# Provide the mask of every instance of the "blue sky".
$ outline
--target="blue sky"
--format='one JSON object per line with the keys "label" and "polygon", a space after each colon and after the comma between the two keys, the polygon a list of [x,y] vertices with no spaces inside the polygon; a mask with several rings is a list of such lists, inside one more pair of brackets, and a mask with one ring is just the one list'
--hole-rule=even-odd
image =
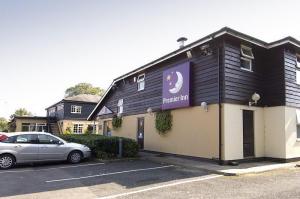
{"label": "blue sky", "polygon": [[1,87],[0,98],[0,116],[8,117],[17,108],[24,107],[37,115],[45,115],[45,108],[63,98],[65,88],[80,82],[87,82],[106,89],[113,79],[129,71],[178,48],[176,39],[181,36],[187,37],[191,42],[223,27],[227,26],[269,42],[290,35],[300,40],[299,12],[300,1],[296,0],[279,1],[275,0],[254,0],[250,1],[234,0],[219,1],[213,0],[153,0],[149,1],[143,0],[39,0],[0,0],[0,68],[1,74],[0,83]]}

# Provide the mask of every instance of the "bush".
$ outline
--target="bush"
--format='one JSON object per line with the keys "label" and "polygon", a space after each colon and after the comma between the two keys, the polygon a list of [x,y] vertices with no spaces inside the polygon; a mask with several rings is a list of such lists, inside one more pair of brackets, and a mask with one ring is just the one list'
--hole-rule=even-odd
{"label": "bush", "polygon": [[172,115],[170,111],[161,111],[156,113],[155,126],[158,131],[160,134],[164,134],[168,131],[171,130],[172,126],[172,119],[173,121]]}
{"label": "bush", "polygon": [[[119,137],[110,137],[99,135],[92,134],[92,135],[87,134],[77,135],[68,135],[64,134],[66,135],[60,135],[61,138],[69,142],[73,142],[83,144],[89,147],[92,151],[92,155],[95,157],[103,159],[113,158],[117,157],[119,150]],[[128,138],[122,138],[123,153],[122,156],[125,157],[136,157],[138,153],[138,145],[136,141]]]}
{"label": "bush", "polygon": [[122,118],[117,116],[114,116],[112,120],[112,125],[114,129],[117,129],[121,127],[122,125]]}

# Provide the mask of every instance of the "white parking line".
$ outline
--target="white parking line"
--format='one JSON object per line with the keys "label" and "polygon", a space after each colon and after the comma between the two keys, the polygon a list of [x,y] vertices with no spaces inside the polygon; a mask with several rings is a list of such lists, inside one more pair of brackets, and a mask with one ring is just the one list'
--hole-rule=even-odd
{"label": "white parking line", "polygon": [[12,173],[27,172],[31,172],[42,171],[49,170],[60,169],[73,168],[80,167],[93,166],[98,165],[102,165],[105,163],[95,163],[91,164],[84,164],[71,166],[55,167],[50,168],[38,169],[34,169],[20,170],[4,171],[0,172],[0,174],[5,173]]}
{"label": "white parking line", "polygon": [[113,175],[121,174],[126,173],[136,172],[143,171],[154,170],[167,168],[172,167],[174,167],[174,165],[169,165],[165,166],[156,167],[140,169],[129,170],[121,171],[117,172],[107,173],[95,175],[86,176],[73,178],[69,178],[53,180],[46,181],[46,183],[58,182],[65,181],[77,180],[91,178],[106,176]]}
{"label": "white parking line", "polygon": [[139,190],[130,192],[128,192],[120,194],[112,195],[103,197],[95,198],[98,199],[112,199],[127,196],[144,192],[160,189],[174,186],[189,183],[203,181],[211,179],[216,178],[223,176],[224,175],[211,174],[213,175],[192,178],[188,180],[183,180],[177,181],[173,183],[160,185],[161,186],[156,186]]}

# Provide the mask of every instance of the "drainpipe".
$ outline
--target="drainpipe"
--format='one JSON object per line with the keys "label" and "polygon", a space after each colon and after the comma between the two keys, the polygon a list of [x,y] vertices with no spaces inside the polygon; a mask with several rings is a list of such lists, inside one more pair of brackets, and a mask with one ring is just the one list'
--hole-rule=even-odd
{"label": "drainpipe", "polygon": [[220,87],[221,81],[221,74],[220,57],[220,48],[218,47],[217,55],[218,73],[218,98],[219,116],[219,148],[219,165],[223,165],[222,154],[222,114],[221,107],[222,109],[221,102],[221,85]]}

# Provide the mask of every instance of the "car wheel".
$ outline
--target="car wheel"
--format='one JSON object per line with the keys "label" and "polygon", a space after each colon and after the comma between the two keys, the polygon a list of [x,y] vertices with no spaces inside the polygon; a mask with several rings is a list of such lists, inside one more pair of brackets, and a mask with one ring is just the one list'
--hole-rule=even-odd
{"label": "car wheel", "polygon": [[15,158],[12,155],[6,154],[2,155],[0,157],[0,169],[8,169],[14,166],[15,162]]}
{"label": "car wheel", "polygon": [[69,154],[68,159],[68,161],[73,164],[75,164],[81,162],[82,158],[82,153],[79,151],[73,151]]}

